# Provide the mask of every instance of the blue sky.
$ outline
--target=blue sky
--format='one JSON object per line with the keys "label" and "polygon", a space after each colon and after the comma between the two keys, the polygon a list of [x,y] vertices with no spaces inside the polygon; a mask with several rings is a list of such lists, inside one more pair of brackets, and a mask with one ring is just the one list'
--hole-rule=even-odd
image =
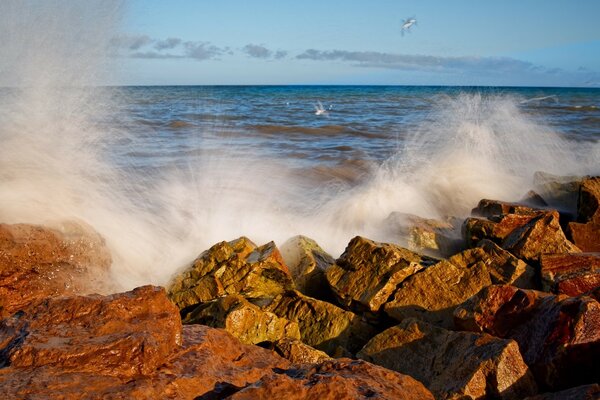
{"label": "blue sky", "polygon": [[[127,3],[122,33],[113,39],[113,44],[123,62],[123,72],[118,83],[129,84],[406,84],[583,86],[600,87],[600,0],[512,0],[494,1],[468,0],[449,1],[357,0],[287,2],[271,0],[238,1],[134,0]],[[402,20],[415,16],[418,24],[401,35]]]}

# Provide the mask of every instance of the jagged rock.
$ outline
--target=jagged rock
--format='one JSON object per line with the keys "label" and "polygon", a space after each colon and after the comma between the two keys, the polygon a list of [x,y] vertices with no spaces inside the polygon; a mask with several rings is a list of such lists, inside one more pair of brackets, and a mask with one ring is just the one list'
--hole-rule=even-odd
{"label": "jagged rock", "polygon": [[300,340],[288,338],[283,338],[273,343],[271,348],[278,354],[295,364],[305,364],[309,363],[316,364],[331,358],[326,353],[307,345]]}
{"label": "jagged rock", "polygon": [[351,240],[345,251],[337,261],[327,272],[326,277],[334,293],[342,305],[360,310],[368,310],[376,313],[395,291],[398,285],[408,277],[431,263],[433,260],[393,244],[379,243],[357,236]]}
{"label": "jagged rock", "polygon": [[344,310],[332,304],[305,296],[297,291],[290,291],[275,298],[272,303],[265,307],[265,310],[272,312],[282,318],[297,322],[300,328],[301,340],[305,343],[332,356],[343,355],[349,352],[353,354],[363,346],[374,334],[374,328],[352,312]]}
{"label": "jagged rock", "polygon": [[184,324],[201,324],[224,329],[244,343],[249,344],[255,344],[266,341],[276,341],[284,337],[300,339],[298,324],[276,315],[262,310],[239,295],[230,295],[208,303],[204,303],[199,305],[187,315],[183,321]]}
{"label": "jagged rock", "polygon": [[497,215],[489,218],[493,220],[478,218],[467,218],[464,223],[462,228],[462,232],[468,247],[474,247],[480,241],[486,239],[490,240],[500,245],[504,239],[515,230],[522,227],[544,212],[538,212],[536,213]]}
{"label": "jagged rock", "polygon": [[600,385],[596,384],[589,385],[585,385],[572,388],[563,391],[552,393],[546,393],[526,398],[525,400],[598,400],[600,397]]}
{"label": "jagged rock", "polygon": [[248,298],[258,299],[271,298],[293,287],[293,280],[278,250],[272,241],[258,248],[248,238],[243,237],[230,242],[220,242],[201,254],[188,269],[176,276],[168,288],[169,296],[174,303],[181,309],[201,303],[210,301],[229,294],[240,294]]}
{"label": "jagged rock", "polygon": [[538,171],[534,173],[533,181],[536,191],[551,204],[570,210],[575,210],[577,204],[577,200],[580,184],[587,177],[577,176],[562,176],[554,175],[544,172]]}
{"label": "jagged rock", "polygon": [[415,319],[406,319],[396,326],[388,329],[371,339],[357,355],[360,358],[413,377],[420,381],[439,399],[482,398],[520,399],[536,393],[536,384],[521,356],[516,341],[499,339],[486,334],[448,331]]}
{"label": "jagged rock", "polygon": [[523,197],[519,202],[525,205],[529,205],[535,208],[543,208],[548,207],[548,203],[536,192],[532,190],[529,190]]}
{"label": "jagged rock", "polygon": [[342,360],[328,360],[314,367],[305,366],[282,373],[270,375],[228,397],[232,400],[280,399],[295,400],[350,400],[374,398],[383,399],[405,400],[422,399],[435,399],[432,395],[421,383],[409,376],[385,369],[360,360],[340,359]]}
{"label": "jagged rock", "polygon": [[33,225],[21,224],[8,225],[0,223],[0,319],[39,302],[46,298],[66,294],[81,294],[107,290],[108,272],[111,262],[111,256],[102,237],[83,223],[66,222],[55,228],[51,228]]}
{"label": "jagged rock", "polygon": [[325,272],[329,267],[335,263],[335,260],[327,253],[313,240],[304,236],[295,236],[284,243],[281,247],[281,253],[285,262],[288,267],[293,278],[296,288],[302,293],[308,296],[323,299],[330,290],[325,277]]}
{"label": "jagged rock", "polygon": [[476,245],[484,251],[488,260],[486,263],[493,284],[510,284],[520,288],[532,289],[537,288],[535,269],[523,261],[515,257],[509,252],[504,250],[491,241],[487,240],[482,240]]}
{"label": "jagged rock", "polygon": [[484,217],[488,218],[493,216],[509,214],[528,215],[537,213],[539,210],[523,204],[500,201],[498,200],[483,199],[478,203],[477,207],[472,210],[471,214],[475,216]]}
{"label": "jagged rock", "polygon": [[582,253],[574,254],[558,254],[542,255],[540,259],[542,278],[542,282],[544,290],[564,294],[571,296],[577,296],[592,291],[600,286],[600,254]]}
{"label": "jagged rock", "polygon": [[400,286],[390,301],[385,304],[384,311],[391,317],[400,321],[408,317],[416,317],[443,327],[453,327],[452,318],[454,308],[479,291],[484,287],[491,285],[491,278],[484,261],[479,257],[474,257],[474,252],[467,250],[427,268],[407,278]]}
{"label": "jagged rock", "polygon": [[181,342],[181,322],[176,308],[168,299],[163,288],[145,286],[129,292],[104,297],[99,295],[50,298],[25,312],[20,312],[0,322],[0,364],[20,368],[30,368],[49,366],[66,371],[92,373],[122,377],[151,374]]}
{"label": "jagged rock", "polygon": [[575,244],[584,251],[593,252],[600,252],[600,177],[594,177],[585,180],[581,183],[578,200],[578,208],[577,222],[573,222],[569,223],[569,233]]}
{"label": "jagged rock", "polygon": [[539,384],[546,389],[557,390],[573,386],[596,382],[600,372],[600,368],[597,361],[600,356],[600,304],[590,297],[571,297],[515,288],[510,286],[492,286],[483,290],[455,310],[455,320],[457,327],[461,329],[486,332],[495,336],[513,339],[518,342],[525,361],[531,368]]}
{"label": "jagged rock", "polygon": [[548,211],[532,219],[526,224],[521,227],[514,230],[503,240],[502,247],[510,252],[519,258],[534,261],[538,261],[540,256],[545,253],[569,253],[580,252],[581,250],[567,240],[560,226],[558,212],[554,211]]}

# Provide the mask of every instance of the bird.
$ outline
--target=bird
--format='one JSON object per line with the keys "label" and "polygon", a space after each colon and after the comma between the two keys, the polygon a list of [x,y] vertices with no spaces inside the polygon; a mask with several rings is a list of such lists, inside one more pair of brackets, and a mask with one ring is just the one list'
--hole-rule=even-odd
{"label": "bird", "polygon": [[412,26],[417,24],[417,22],[416,18],[412,17],[413,18],[408,18],[403,21],[401,28],[401,33],[403,37],[404,35],[404,33],[410,31],[410,29]]}
{"label": "bird", "polygon": [[328,111],[325,109],[320,101],[319,100],[315,106],[315,115],[328,115]]}

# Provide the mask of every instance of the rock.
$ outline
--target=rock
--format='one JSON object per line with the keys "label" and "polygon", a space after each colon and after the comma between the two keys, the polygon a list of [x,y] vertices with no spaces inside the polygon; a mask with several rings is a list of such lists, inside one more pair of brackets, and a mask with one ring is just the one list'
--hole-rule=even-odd
{"label": "rock", "polygon": [[325,272],[329,267],[335,263],[335,260],[328,254],[313,240],[304,236],[295,236],[284,243],[281,247],[281,253],[286,264],[288,266],[296,287],[300,292],[308,296],[323,299],[329,292],[329,288],[325,276]]}
{"label": "rock", "polygon": [[526,398],[525,400],[596,400],[600,398],[600,385],[596,384],[592,384],[590,385],[584,385],[558,392],[541,394],[539,395]]}
{"label": "rock", "polygon": [[31,305],[35,305],[46,298],[66,294],[83,294],[107,289],[108,273],[111,263],[111,256],[103,238],[83,223],[65,222],[57,228],[49,228],[35,225],[19,224],[9,225],[0,223],[0,318],[6,317]]}
{"label": "rock", "polygon": [[526,224],[521,227],[514,230],[505,238],[502,244],[502,248],[506,249],[519,258],[534,261],[538,261],[540,256],[545,253],[569,253],[580,252],[581,250],[567,240],[560,226],[558,212],[554,211],[548,211],[532,219]]}
{"label": "rock", "polygon": [[463,225],[462,231],[468,247],[474,247],[481,240],[487,239],[499,244],[510,234],[515,230],[524,226],[537,216],[541,215],[543,212],[519,214],[512,214],[498,215],[491,217],[494,220],[477,218],[467,218]]}
{"label": "rock", "polygon": [[411,251],[392,244],[379,243],[357,236],[351,240],[345,251],[337,261],[327,272],[326,276],[329,283],[340,304],[362,311],[366,310],[376,312],[389,298],[400,284],[408,277],[431,263],[432,259],[420,255]]}
{"label": "rock", "polygon": [[574,243],[584,251],[591,252],[600,252],[600,177],[594,177],[585,180],[581,183],[578,200],[578,207],[577,222],[573,222],[569,223],[569,233]]}
{"label": "rock", "polygon": [[549,203],[567,210],[576,210],[578,192],[581,182],[587,177],[577,176],[562,176],[554,175],[544,172],[538,171],[534,173],[533,181],[536,191]]}
{"label": "rock", "polygon": [[404,375],[358,360],[340,359],[342,360],[329,360],[313,367],[306,366],[267,376],[255,383],[237,392],[227,399],[234,400],[279,399],[296,400],[349,400],[375,398],[382,399],[406,400],[419,399],[434,399],[431,393],[420,383],[409,376]]}
{"label": "rock", "polygon": [[287,359],[295,364],[306,364],[310,363],[315,364],[330,359],[330,358],[326,353],[313,348],[296,339],[284,338],[272,343],[271,348],[282,357]]}
{"label": "rock", "polygon": [[509,284],[521,288],[534,289],[538,287],[536,280],[536,273],[534,268],[523,261],[515,257],[509,252],[504,250],[491,241],[487,240],[482,240],[477,244],[478,248],[482,249],[485,254],[484,259],[487,258],[486,263],[493,284]]}
{"label": "rock", "polygon": [[522,204],[531,206],[535,208],[544,208],[548,207],[548,203],[536,192],[532,190],[529,190],[523,197],[520,201]]}
{"label": "rock", "polygon": [[491,285],[491,278],[485,263],[480,257],[474,256],[474,252],[468,250],[454,256],[447,260],[441,261],[411,276],[405,280],[394,294],[393,298],[384,306],[384,312],[391,317],[400,321],[409,317],[416,317],[440,326],[449,328],[453,326],[453,314],[454,308],[479,291],[484,287]]}
{"label": "rock", "polygon": [[247,298],[258,299],[269,299],[293,287],[293,281],[288,269],[273,241],[258,248],[248,238],[242,237],[230,242],[220,242],[201,254],[189,268],[175,277],[168,290],[170,299],[181,309],[201,303],[210,301],[229,294],[240,294]]}
{"label": "rock", "polygon": [[498,339],[486,334],[448,331],[415,319],[406,319],[396,326],[388,329],[371,339],[357,355],[360,358],[413,377],[422,382],[438,399],[485,398],[519,399],[536,393],[536,384],[527,366],[523,361],[517,343],[512,340]]}
{"label": "rock", "polygon": [[255,344],[266,341],[276,341],[283,338],[300,338],[300,332],[297,323],[281,318],[270,312],[263,311],[257,306],[249,302],[240,295],[230,295],[208,303],[201,304],[187,314],[182,323],[188,324],[201,324],[224,329],[244,343],[249,344]]}
{"label": "rock", "polygon": [[275,298],[272,303],[265,307],[265,310],[272,312],[282,318],[297,322],[300,328],[301,340],[305,343],[332,356],[357,352],[375,333],[374,328],[352,312],[344,310],[332,304],[305,296],[297,291],[290,291]]}
{"label": "rock", "polygon": [[526,215],[536,214],[539,210],[523,204],[506,202],[495,200],[483,199],[478,203],[477,207],[472,210],[471,214],[475,216],[484,217],[488,218],[493,216],[509,214]]}
{"label": "rock", "polygon": [[589,296],[571,297],[515,288],[508,286],[493,286],[483,290],[456,309],[455,320],[458,328],[487,332],[495,336],[513,339],[518,342],[524,359],[536,377],[538,384],[545,389],[558,390],[574,386],[596,382],[600,372],[600,368],[597,361],[600,356],[600,304]]}
{"label": "rock", "polygon": [[576,254],[552,254],[542,255],[540,259],[542,278],[542,282],[544,290],[564,294],[571,296],[577,296],[592,291],[600,286],[600,254],[586,253],[580,253]]}
{"label": "rock", "polygon": [[47,366],[65,371],[92,373],[127,378],[139,375],[148,375],[164,362],[168,355],[181,344],[181,323],[176,307],[170,302],[162,288],[146,286],[128,292],[104,297],[99,295],[50,298],[26,312],[20,312],[0,322],[0,364],[18,368],[31,368]]}

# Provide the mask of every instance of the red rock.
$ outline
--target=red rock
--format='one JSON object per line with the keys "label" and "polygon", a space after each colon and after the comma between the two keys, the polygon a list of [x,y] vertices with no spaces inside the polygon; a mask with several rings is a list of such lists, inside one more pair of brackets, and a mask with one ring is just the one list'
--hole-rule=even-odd
{"label": "red rock", "polygon": [[420,383],[409,376],[385,369],[360,360],[340,359],[342,360],[328,360],[316,366],[289,370],[284,373],[274,374],[266,376],[259,381],[239,391],[227,399],[234,400],[281,399],[294,400],[349,400],[373,398],[401,400],[424,399],[434,399],[433,395]]}
{"label": "red rock", "polygon": [[532,219],[526,224],[514,230],[506,237],[502,243],[502,248],[506,249],[519,258],[527,260],[537,261],[542,254],[547,253],[567,253],[580,252],[580,249],[567,240],[563,232],[559,223],[559,214],[555,211],[548,211]]}
{"label": "red rock", "polygon": [[0,224],[0,318],[8,316],[31,305],[35,304],[48,297],[66,294],[81,294],[106,290],[107,275],[111,262],[111,257],[103,238],[86,225],[74,223],[64,223],[57,229],[53,229],[34,225],[18,224],[12,225]]}
{"label": "red rock", "polygon": [[538,212],[539,210],[523,204],[506,202],[496,200],[482,199],[478,204],[478,206],[472,210],[471,214],[475,216],[488,217],[507,214],[519,214],[526,215]]}
{"label": "red rock", "polygon": [[583,180],[579,189],[579,193],[577,211],[577,220],[581,223],[590,223],[600,224],[600,177],[594,177]]}
{"label": "red rock", "polygon": [[592,291],[600,286],[600,254],[586,253],[579,253],[575,254],[560,254],[542,255],[540,259],[542,277],[542,281],[545,290],[552,291],[556,293],[566,294],[570,296],[577,296]]}
{"label": "red rock", "polygon": [[50,298],[25,313],[18,313],[0,322],[1,363],[20,368],[29,368],[48,366],[74,372],[81,372],[128,377],[152,373],[181,342],[181,323],[177,308],[168,299],[163,288],[145,286],[129,292],[104,297],[99,295]]}
{"label": "red rock", "polygon": [[596,382],[600,372],[600,366],[597,361],[600,356],[600,304],[590,296],[570,297],[563,295],[550,295],[546,293],[519,289],[507,286],[493,286],[483,290],[455,310],[455,323],[459,328],[486,332],[498,337],[514,339],[518,342],[525,361],[531,368],[538,382],[542,387],[552,390],[558,390],[574,386]]}
{"label": "red rock", "polygon": [[568,229],[570,236],[575,244],[583,251],[588,252],[600,252],[600,223],[596,223],[592,222],[588,223],[583,223],[569,222]]}
{"label": "red rock", "polygon": [[499,244],[509,235],[515,230],[524,226],[537,216],[541,215],[542,211],[537,213],[517,214],[507,214],[493,217],[494,220],[478,218],[467,218],[464,223],[462,229],[463,236],[469,247],[474,247],[479,241],[487,239]]}

